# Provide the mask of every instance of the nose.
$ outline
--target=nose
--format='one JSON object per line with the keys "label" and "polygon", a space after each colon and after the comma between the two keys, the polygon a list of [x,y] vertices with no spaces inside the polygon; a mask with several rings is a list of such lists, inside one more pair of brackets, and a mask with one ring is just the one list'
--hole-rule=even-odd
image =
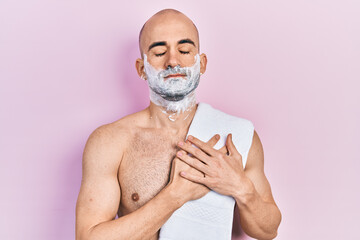
{"label": "nose", "polygon": [[173,68],[178,65],[180,65],[179,61],[177,57],[177,54],[176,53],[172,51],[173,52],[169,52],[168,56],[165,63],[165,68],[171,67],[172,68]]}

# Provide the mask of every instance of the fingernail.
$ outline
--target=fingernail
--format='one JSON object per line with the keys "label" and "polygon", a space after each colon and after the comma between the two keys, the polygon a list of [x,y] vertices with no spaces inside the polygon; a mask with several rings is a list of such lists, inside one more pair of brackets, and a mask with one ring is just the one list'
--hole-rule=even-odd
{"label": "fingernail", "polygon": [[182,155],[182,151],[181,153],[180,151],[176,154],[181,157]]}
{"label": "fingernail", "polygon": [[215,139],[218,140],[219,140],[220,136],[217,134],[216,133]]}
{"label": "fingernail", "polygon": [[179,146],[183,146],[185,144],[183,142],[179,142],[178,144]]}
{"label": "fingernail", "polygon": [[193,136],[189,135],[188,138],[189,140],[193,140]]}
{"label": "fingernail", "polygon": [[185,172],[181,172],[180,175],[182,176],[186,176],[186,173]]}

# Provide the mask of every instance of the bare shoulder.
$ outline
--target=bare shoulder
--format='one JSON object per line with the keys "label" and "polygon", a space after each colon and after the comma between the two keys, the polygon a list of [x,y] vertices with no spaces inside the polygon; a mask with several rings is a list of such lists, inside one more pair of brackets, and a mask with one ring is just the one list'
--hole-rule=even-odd
{"label": "bare shoulder", "polygon": [[102,167],[110,169],[109,167],[115,171],[119,170],[114,166],[119,166],[123,155],[126,150],[135,130],[141,122],[141,120],[143,113],[139,112],[127,116],[116,121],[111,123],[100,126],[93,131],[90,135],[85,146],[83,157],[83,164],[84,169],[88,165],[92,166],[96,168],[102,166]]}
{"label": "bare shoulder", "polygon": [[247,159],[245,171],[251,169],[256,168],[263,171],[264,169],[264,153],[262,144],[260,139],[256,131],[254,130],[253,138],[252,140],[252,144],[249,151]]}

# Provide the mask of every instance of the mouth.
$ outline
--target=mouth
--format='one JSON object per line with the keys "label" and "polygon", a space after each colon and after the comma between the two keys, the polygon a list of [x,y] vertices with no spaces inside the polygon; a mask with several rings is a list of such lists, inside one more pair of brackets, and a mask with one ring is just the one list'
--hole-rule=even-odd
{"label": "mouth", "polygon": [[180,77],[184,77],[187,75],[181,74],[172,74],[165,77],[166,78],[173,78]]}

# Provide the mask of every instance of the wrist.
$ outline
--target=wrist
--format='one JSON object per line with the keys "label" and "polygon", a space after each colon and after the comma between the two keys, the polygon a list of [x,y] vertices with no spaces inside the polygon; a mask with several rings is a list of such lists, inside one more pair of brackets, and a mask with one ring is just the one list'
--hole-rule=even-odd
{"label": "wrist", "polygon": [[234,196],[233,196],[236,201],[238,206],[240,207],[249,205],[249,203],[254,202],[258,194],[253,183],[252,183],[250,179],[246,178],[245,182],[244,180],[243,180],[241,185],[243,186],[241,189],[235,192]]}
{"label": "wrist", "polygon": [[171,203],[173,207],[177,209],[181,207],[186,201],[182,198],[184,197],[180,196],[177,189],[175,189],[174,185],[170,183],[163,189],[165,196],[166,194],[166,199]]}

